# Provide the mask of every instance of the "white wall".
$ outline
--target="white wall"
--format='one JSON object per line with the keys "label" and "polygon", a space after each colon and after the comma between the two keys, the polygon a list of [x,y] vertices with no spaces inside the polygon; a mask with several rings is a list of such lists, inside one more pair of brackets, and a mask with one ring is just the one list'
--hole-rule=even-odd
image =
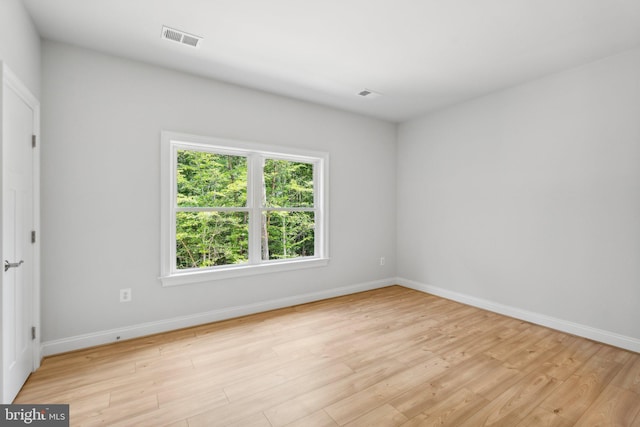
{"label": "white wall", "polygon": [[0,0],[0,60],[6,63],[9,67],[38,99],[40,93],[40,38],[29,16],[20,0]]}
{"label": "white wall", "polygon": [[[72,337],[216,310],[356,285],[380,285],[395,276],[395,124],[196,77],[45,40],[43,46],[42,149],[43,341],[50,342]],[[159,177],[160,133],[162,129],[306,148],[330,152],[330,265],[326,267],[193,285],[163,288],[159,281]],[[119,288],[132,287],[132,303],[119,304]],[[388,259],[384,268],[378,264],[382,254]]]}
{"label": "white wall", "polygon": [[415,283],[541,315],[640,340],[640,50],[635,50],[484,97],[400,125],[398,139],[398,275]]}

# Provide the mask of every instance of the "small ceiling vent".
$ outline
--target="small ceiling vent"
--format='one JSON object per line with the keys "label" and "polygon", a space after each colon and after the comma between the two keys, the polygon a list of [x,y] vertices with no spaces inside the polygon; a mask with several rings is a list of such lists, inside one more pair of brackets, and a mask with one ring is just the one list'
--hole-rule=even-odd
{"label": "small ceiling vent", "polygon": [[381,96],[381,94],[368,89],[363,89],[362,91],[358,92],[358,95],[365,98],[372,99],[377,98]]}
{"label": "small ceiling vent", "polygon": [[204,38],[197,36],[178,30],[163,26],[162,31],[162,38],[183,44],[193,47],[199,47],[201,42]]}

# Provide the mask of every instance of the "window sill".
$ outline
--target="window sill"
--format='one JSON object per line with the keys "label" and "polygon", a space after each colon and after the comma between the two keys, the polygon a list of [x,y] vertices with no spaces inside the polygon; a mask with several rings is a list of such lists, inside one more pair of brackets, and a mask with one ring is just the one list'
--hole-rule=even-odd
{"label": "window sill", "polygon": [[271,273],[327,266],[329,262],[329,258],[311,258],[313,259],[294,260],[283,262],[277,262],[254,265],[247,265],[218,267],[201,271],[192,271],[177,273],[160,277],[163,286],[165,287],[185,285],[232,278]]}

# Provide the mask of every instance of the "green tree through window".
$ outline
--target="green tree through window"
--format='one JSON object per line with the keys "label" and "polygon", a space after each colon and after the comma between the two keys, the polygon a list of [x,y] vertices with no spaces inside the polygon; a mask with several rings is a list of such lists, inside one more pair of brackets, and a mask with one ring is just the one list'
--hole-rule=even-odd
{"label": "green tree through window", "polygon": [[264,182],[264,195],[262,219],[262,260],[284,259],[308,256],[314,256],[314,212],[302,211],[294,209],[314,207],[313,165],[308,163],[271,159],[265,159],[262,171]]}
{"label": "green tree through window", "polygon": [[201,151],[177,150],[177,172],[176,253],[176,269],[199,268],[243,263],[248,261],[248,211],[226,211],[218,208],[234,208],[241,209],[246,206],[247,192],[247,157],[211,153]]}

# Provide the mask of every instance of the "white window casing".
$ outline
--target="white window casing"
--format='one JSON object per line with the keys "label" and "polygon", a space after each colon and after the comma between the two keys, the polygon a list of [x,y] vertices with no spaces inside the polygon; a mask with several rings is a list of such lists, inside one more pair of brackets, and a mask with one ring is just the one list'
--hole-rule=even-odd
{"label": "white window casing", "polygon": [[[161,199],[161,218],[160,242],[161,246],[160,279],[163,286],[172,286],[252,275],[314,267],[327,266],[329,260],[328,187],[329,155],[325,152],[262,144],[226,139],[193,135],[167,131],[162,131],[161,136]],[[215,208],[216,211],[249,212],[249,258],[247,263],[180,270],[176,268],[176,213],[178,209],[182,211],[205,211],[209,208],[176,208],[177,184],[177,154],[178,149],[247,157],[247,207]],[[261,260],[261,213],[265,208],[262,204],[262,169],[265,159],[272,159],[308,163],[313,165],[314,204],[313,208],[266,208],[272,211],[314,211],[314,255],[296,258],[269,260]]]}

